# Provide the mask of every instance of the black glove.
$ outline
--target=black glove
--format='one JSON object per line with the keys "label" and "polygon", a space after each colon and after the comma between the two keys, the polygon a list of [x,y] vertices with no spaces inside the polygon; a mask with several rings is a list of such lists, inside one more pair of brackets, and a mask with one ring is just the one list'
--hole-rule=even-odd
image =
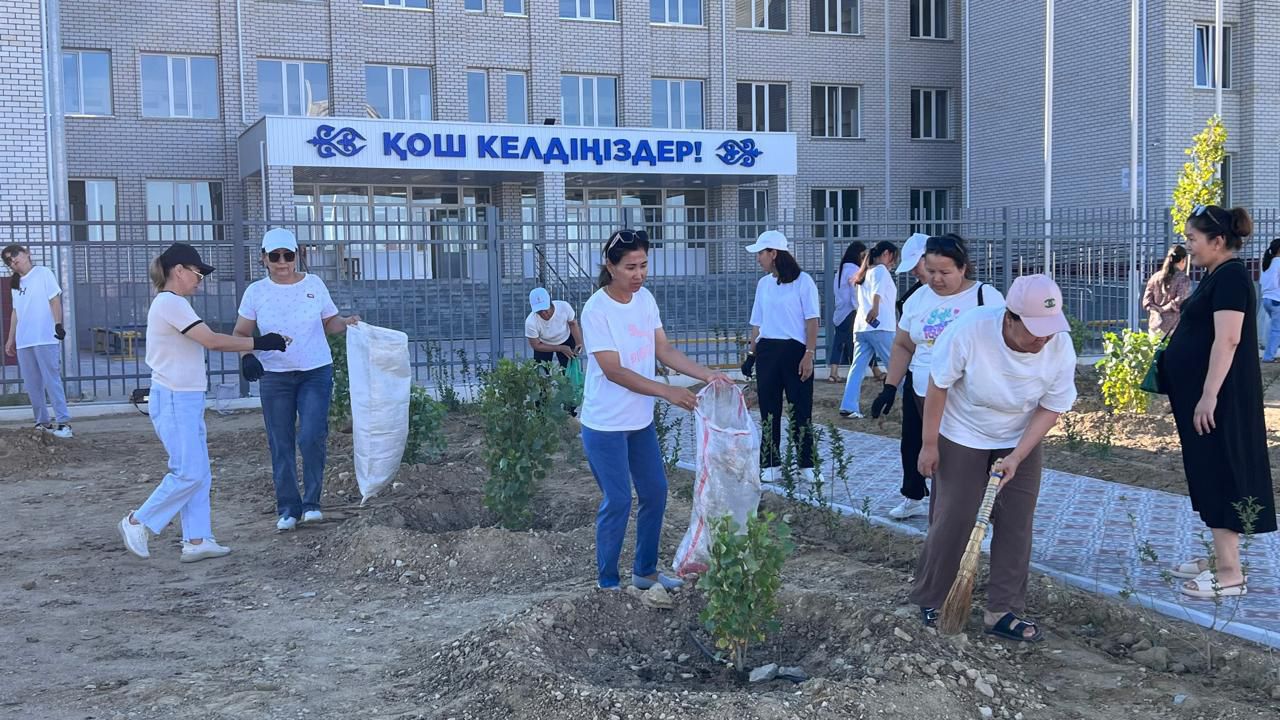
{"label": "black glove", "polygon": [[256,351],[278,351],[282,352],[286,350],[287,344],[285,338],[281,335],[277,333],[268,333],[254,338],[253,349]]}
{"label": "black glove", "polygon": [[256,356],[252,354],[245,354],[241,360],[241,369],[244,379],[249,382],[254,382],[260,380],[263,376],[265,371],[263,366]]}
{"label": "black glove", "polygon": [[61,323],[56,323],[54,333],[56,339],[60,341],[64,339],[66,335],[66,331]]}
{"label": "black glove", "polygon": [[742,375],[747,378],[751,378],[753,374],[753,371],[756,360],[755,353],[748,353],[747,357],[741,366]]}
{"label": "black glove", "polygon": [[886,383],[881,392],[873,402],[871,408],[871,414],[872,418],[878,418],[882,415],[887,415],[892,408],[896,397],[897,387],[893,385]]}

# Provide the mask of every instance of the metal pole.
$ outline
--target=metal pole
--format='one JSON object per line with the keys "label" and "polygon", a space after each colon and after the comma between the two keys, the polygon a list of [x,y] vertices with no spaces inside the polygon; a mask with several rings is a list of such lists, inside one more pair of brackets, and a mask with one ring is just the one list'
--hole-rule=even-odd
{"label": "metal pole", "polygon": [[1129,256],[1130,261],[1129,280],[1128,326],[1136,331],[1138,327],[1138,264],[1137,260],[1139,223],[1140,219],[1138,203],[1139,135],[1138,129],[1139,107],[1139,0],[1131,0],[1130,59],[1130,178],[1129,182],[1131,219],[1133,223],[1131,230]]}
{"label": "metal pole", "polygon": [[1222,74],[1224,62],[1226,55],[1223,45],[1223,0],[1215,0],[1215,15],[1214,42],[1211,55],[1214,69],[1215,103],[1215,113],[1220,119],[1222,115]]}
{"label": "metal pole", "polygon": [[1054,0],[1046,0],[1045,51],[1044,131],[1044,268],[1046,273],[1052,274],[1052,242],[1051,238],[1053,138],[1054,48],[1055,33],[1054,28]]}
{"label": "metal pole", "polygon": [[891,63],[890,40],[893,36],[890,27],[891,10],[889,0],[884,0],[884,34],[883,38],[884,81],[883,85],[884,97],[884,126],[886,131],[884,146],[884,208],[890,208],[892,204],[892,156],[891,109],[893,105],[891,99],[891,83],[890,79]]}
{"label": "metal pole", "polygon": [[487,247],[488,253],[488,272],[490,319],[489,326],[490,338],[491,368],[496,368],[502,353],[503,338],[502,333],[502,276],[499,228],[496,212],[486,212],[486,223],[488,235]]}
{"label": "metal pole", "polygon": [[971,2],[966,1],[963,8],[964,57],[963,64],[964,128],[964,208],[971,207],[970,197],[971,191],[970,179],[971,175],[971,156],[970,127],[971,105],[970,101],[971,89],[970,58],[970,8]]}
{"label": "metal pole", "polygon": [[[823,321],[825,325],[828,338],[836,331],[834,320],[835,292],[841,268],[840,262],[841,258],[836,255],[835,234],[836,223],[834,221],[837,209],[833,207],[823,211],[825,215],[824,259],[825,265],[824,269],[825,287],[823,307]],[[826,360],[830,372],[831,357],[827,355]],[[827,348],[832,347],[831,340],[827,341]]]}

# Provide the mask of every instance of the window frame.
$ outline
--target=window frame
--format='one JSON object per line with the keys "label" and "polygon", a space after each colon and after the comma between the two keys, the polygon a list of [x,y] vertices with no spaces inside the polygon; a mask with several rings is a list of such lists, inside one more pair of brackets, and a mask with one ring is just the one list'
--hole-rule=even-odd
{"label": "window frame", "polygon": [[[504,119],[507,124],[529,124],[530,110],[529,82],[528,73],[514,70],[504,70],[503,75],[504,109]],[[511,116],[511,77],[520,77],[522,84],[521,100],[524,110],[524,120],[514,121]]]}
{"label": "window frame", "polygon": [[[280,73],[278,79],[281,84],[283,106],[281,116],[288,117],[331,117],[333,112],[332,101],[332,80],[329,63],[325,61],[320,61],[266,57],[258,57],[255,67],[257,72],[256,87],[259,114],[265,116],[269,114],[262,110],[263,95],[262,94],[263,81],[261,63],[280,63]],[[326,111],[323,115],[312,115],[309,111],[311,103],[306,102],[304,87],[306,86],[306,69],[307,65],[316,65],[325,69]],[[295,64],[299,69],[299,89],[303,96],[298,98],[302,113],[298,115],[288,113],[289,105],[287,67]]]}
{"label": "window frame", "polygon": [[[529,0],[502,0],[503,4],[502,14],[505,16],[520,17],[528,17],[528,4]],[[520,12],[513,12],[508,9],[508,3],[514,2],[520,5]]]}
{"label": "window frame", "polygon": [[[1193,26],[1193,85],[1195,89],[1216,90],[1214,71],[1216,62],[1223,61],[1223,90],[1232,90],[1232,79],[1233,27],[1229,24],[1223,23],[1223,52],[1215,53],[1210,58],[1201,47],[1202,43],[1201,39],[1203,31],[1205,45],[1212,47],[1216,40],[1215,23],[1196,22]],[[1201,59],[1206,59],[1206,81],[1203,85],[1198,79]]]}
{"label": "window frame", "polygon": [[[744,129],[739,121],[738,132],[789,132],[789,116],[790,108],[788,84],[784,82],[776,82],[738,81],[736,85],[737,90],[736,97],[738,101],[738,120],[742,119],[741,100],[742,87],[747,84],[751,89],[751,111],[752,127]],[[779,129],[772,128],[771,115],[769,111],[770,103],[770,88],[782,88],[783,110],[783,127]],[[763,102],[765,110],[764,120],[767,129],[760,129],[755,126],[759,115],[758,92],[760,88],[764,88],[764,98]]]}
{"label": "window frame", "polygon": [[[861,187],[819,187],[815,186],[810,188],[810,208],[813,215],[814,235],[818,238],[825,238],[828,219],[819,217],[819,210],[836,209],[836,217],[830,220],[834,229],[833,238],[857,238],[860,234],[861,205],[863,197]],[[852,208],[852,217],[846,217],[846,211],[850,208],[845,204],[846,194],[852,194],[854,201]],[[823,203],[820,207],[815,201],[821,192]],[[836,205],[829,204],[832,197],[837,199]]]}
{"label": "window frame", "polygon": [[[486,11],[486,4],[485,0],[464,0],[463,4],[465,13],[478,14],[484,14]],[[469,6],[473,3],[479,3],[479,9],[471,7]]]}
{"label": "window frame", "polygon": [[[621,122],[620,101],[618,93],[619,76],[570,73],[561,73],[561,123],[567,126],[576,127],[620,127],[617,123]],[[577,84],[578,115],[580,120],[585,116],[583,109],[585,107],[583,91],[583,79],[592,79],[592,113],[594,122],[590,125],[580,122],[572,125],[567,122],[565,89],[564,85],[565,79],[574,79]],[[614,125],[600,125],[599,120],[600,115],[599,108],[599,88],[601,79],[611,80],[613,84],[613,113]]]}
{"label": "window frame", "polygon": [[[173,241],[222,241],[223,232],[221,224],[225,216],[224,205],[226,201],[224,182],[218,178],[210,180],[187,178],[146,177],[144,181],[144,218],[146,219],[148,240]],[[209,185],[211,218],[190,219],[190,212],[186,220],[177,217],[177,204],[172,205],[169,209],[176,217],[164,218],[163,206],[156,206],[161,212],[159,218],[150,216],[151,203],[147,200],[152,184],[167,183],[171,185],[174,198],[178,195],[177,188],[184,185],[192,187],[192,198],[196,197],[195,188],[200,185]],[[207,237],[194,237],[196,232],[200,232],[205,227],[209,231]],[[169,230],[169,237],[164,237],[166,228]]]}
{"label": "window frame", "polygon": [[[433,69],[429,66],[390,65],[379,63],[365,63],[365,104],[369,109],[373,108],[370,96],[370,86],[368,80],[369,71],[375,69],[384,71],[384,75],[388,92],[388,103],[391,111],[388,117],[379,119],[386,119],[433,122],[435,114]],[[410,79],[412,71],[422,71],[426,73],[427,116],[422,118],[413,117],[413,106],[410,101],[413,94]],[[402,90],[406,113],[404,117],[396,117],[395,96],[393,92],[394,71],[402,71],[404,75]]]}
{"label": "window frame", "polygon": [[77,206],[69,202],[70,219],[74,222],[100,222],[105,224],[96,227],[84,226],[72,226],[71,233],[73,242],[111,242],[117,240],[116,226],[106,223],[115,223],[119,216],[118,182],[116,178],[73,177],[68,179],[68,193],[70,197],[72,183],[84,183],[84,194],[87,199],[89,184],[109,184],[111,189],[110,217],[105,217],[107,206],[101,203],[93,204],[86,203],[79,208],[84,212],[77,212]]}
{"label": "window frame", "polygon": [[[863,139],[861,120],[861,85],[846,85],[822,83],[811,83],[811,111],[810,138],[825,140],[854,140]],[[842,91],[837,95],[840,103],[839,111],[844,111],[844,90],[853,90],[854,114],[855,121],[852,135],[830,134],[832,123],[831,109],[828,103],[830,99],[830,94],[832,90]],[[823,121],[827,134],[818,135],[813,132],[818,119],[818,110],[814,101],[815,93],[822,90],[823,108]],[[841,119],[843,112],[838,112],[835,117],[835,126],[837,130],[842,127]]]}
{"label": "window frame", "polygon": [[[657,129],[686,130],[700,130],[705,129],[706,114],[706,100],[705,83],[702,79],[652,77],[650,82],[651,88],[651,110],[650,127]],[[699,127],[686,127],[687,109],[690,105],[688,96],[690,86],[696,86],[698,94],[698,111]],[[666,106],[667,123],[662,125],[657,124],[655,115],[658,105],[656,101],[657,96],[656,87],[658,83],[664,84],[664,96],[667,101]],[[670,101],[673,82],[679,85],[680,93],[680,102],[679,125],[672,125],[673,114]]]}
{"label": "window frame", "polygon": [[[490,112],[488,70],[480,68],[467,68],[465,71],[467,107],[467,122],[486,123],[490,122]],[[482,106],[481,113],[483,117],[478,120],[473,117],[474,113],[472,92],[473,90],[472,81],[474,77],[482,78],[482,90],[481,94]]]}
{"label": "window frame", "polygon": [[[738,5],[735,23],[737,29],[758,32],[790,32],[790,0],[737,0]],[[783,18],[783,27],[768,27],[769,5],[773,2],[783,2],[782,20]],[[758,2],[760,4],[761,18],[765,24],[757,25],[756,11]],[[741,8],[744,3],[749,6],[745,14]],[[744,19],[750,24],[745,25],[741,24]]]}
{"label": "window frame", "polygon": [[[950,231],[947,227],[949,204],[951,199],[950,188],[940,187],[913,187],[909,189],[908,208],[912,233],[921,232],[931,235],[940,235]],[[925,200],[928,196],[932,205],[932,213],[928,212]],[[917,211],[925,215],[933,214],[935,217],[918,217]],[[940,193],[942,203],[938,203]]]}
{"label": "window frame", "polygon": [[[151,120],[214,121],[221,119],[220,70],[217,57],[209,55],[176,54],[153,52],[139,52],[138,65],[140,118]],[[165,59],[165,75],[169,105],[169,115],[153,115],[147,113],[146,103],[147,85],[144,64],[148,57]],[[210,116],[194,116],[195,109],[192,65],[194,60],[208,61],[212,63],[214,80],[213,89],[213,102],[214,114]],[[184,78],[186,93],[187,115],[175,114],[176,93],[174,83],[174,63],[177,59],[183,61],[186,69]]]}
{"label": "window frame", "polygon": [[[679,0],[677,7],[680,19],[674,20],[669,18],[670,4],[669,0],[650,0],[650,25],[695,28],[706,27],[706,15],[703,0],[695,0],[698,8],[699,20],[696,24],[685,21],[686,0]],[[664,19],[654,19],[655,4],[660,4],[663,9]]]}
{"label": "window frame", "polygon": [[[812,34],[850,37],[863,35],[861,20],[862,0],[809,0],[809,32]],[[854,28],[850,33],[837,29],[816,29],[813,23],[814,15],[814,5],[820,3],[826,6],[822,15],[824,23],[831,20],[832,5],[834,5],[837,16],[836,28],[840,26],[839,19],[841,18],[840,7],[845,1],[854,4],[852,13]]]}
{"label": "window frame", "polygon": [[1233,157],[1234,153],[1228,152],[1224,152],[1223,160],[1219,166],[1217,174],[1221,184],[1221,202],[1219,203],[1221,207],[1229,208],[1233,206],[1233,184],[1234,166]]}
{"label": "window frame", "polygon": [[404,4],[414,0],[361,0],[361,7],[380,8],[394,10],[405,10],[421,12],[429,12],[434,10],[433,0],[424,0],[424,7],[415,7]]}
{"label": "window frame", "polygon": [[[62,53],[62,61],[64,65],[64,75],[68,55],[76,55],[76,74],[78,94],[78,109],[74,111],[63,109],[63,115],[73,117],[114,117],[114,86],[112,74],[112,65],[111,52],[107,50],[98,50],[71,48],[63,48]],[[89,112],[84,111],[85,103],[84,63],[83,56],[87,54],[105,56],[107,65],[107,77],[106,97],[107,111],[103,113]],[[66,103],[66,87],[63,91],[64,106]]]}
{"label": "window frame", "polygon": [[[559,0],[558,19],[588,22],[613,23],[620,23],[618,8],[619,0]],[[597,9],[600,3],[607,3],[612,7],[612,17],[606,18],[596,17]],[[569,15],[563,14],[566,2],[573,2],[577,14]],[[586,2],[591,9],[591,14],[585,16],[579,13]]]}
{"label": "window frame", "polygon": [[[913,87],[911,91],[910,111],[911,141],[952,141],[951,124],[951,97],[949,88]],[[924,134],[924,119],[925,115],[923,105],[926,92],[932,100],[929,104],[929,110],[932,115],[933,134]],[[938,93],[942,93],[941,100],[946,113],[940,124],[936,116],[939,100]],[[937,128],[942,128],[945,134],[939,136]],[[917,110],[922,111],[917,122]]]}
{"label": "window frame", "polygon": [[[908,38],[916,40],[947,41],[951,40],[950,3],[946,0],[910,0],[908,11]],[[928,16],[931,29],[929,34],[924,33],[924,20]],[[942,18],[943,34],[938,36],[937,32],[938,18]],[[926,16],[923,11],[926,3],[932,11]],[[941,14],[937,7],[941,4]]]}

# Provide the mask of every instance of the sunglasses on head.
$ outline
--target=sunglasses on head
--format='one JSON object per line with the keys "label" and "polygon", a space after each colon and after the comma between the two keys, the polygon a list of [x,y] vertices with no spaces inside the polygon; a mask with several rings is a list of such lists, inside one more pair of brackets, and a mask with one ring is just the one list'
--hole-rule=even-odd
{"label": "sunglasses on head", "polygon": [[296,257],[295,251],[283,250],[273,251],[268,253],[269,260],[274,263],[284,261],[289,262],[293,262]]}
{"label": "sunglasses on head", "polygon": [[642,230],[624,230],[615,232],[606,245],[604,251],[606,258],[611,248],[619,244],[626,245],[632,245],[641,242],[647,243],[649,238],[646,232]]}
{"label": "sunglasses on head", "polygon": [[925,250],[926,253],[954,250],[960,249],[962,246],[961,242],[953,238],[942,236],[931,237],[926,241]]}
{"label": "sunglasses on head", "polygon": [[1194,218],[1203,215],[1207,215],[1212,222],[1219,227],[1224,227],[1211,206],[1203,205],[1196,205],[1193,209],[1191,214]]}

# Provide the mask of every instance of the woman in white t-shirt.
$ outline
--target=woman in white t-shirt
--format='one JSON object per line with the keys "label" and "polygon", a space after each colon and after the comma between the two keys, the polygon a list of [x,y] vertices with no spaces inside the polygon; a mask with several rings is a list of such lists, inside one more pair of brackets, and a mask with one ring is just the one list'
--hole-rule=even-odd
{"label": "woman in white t-shirt", "polygon": [[840,407],[840,416],[862,418],[860,407],[861,384],[874,358],[884,359],[890,357],[891,345],[896,328],[895,307],[897,285],[892,272],[899,256],[898,246],[889,241],[880,241],[872,250],[854,278],[857,295],[856,315],[853,326],[855,345],[854,355]]}
{"label": "woman in white t-shirt", "polygon": [[835,305],[832,318],[832,326],[828,332],[828,351],[827,355],[828,371],[827,381],[833,383],[844,382],[839,373],[840,365],[852,362],[854,347],[852,328],[856,306],[856,291],[854,280],[866,256],[866,247],[861,241],[854,241],[847,246],[841,259],[839,269],[835,276]]}
{"label": "woman in white t-shirt", "polygon": [[1272,240],[1262,259],[1262,268],[1260,280],[1262,303],[1269,319],[1266,339],[1262,360],[1267,363],[1280,361],[1276,354],[1280,351],[1280,261],[1280,238]]}
{"label": "woman in white t-shirt", "polygon": [[550,294],[545,288],[538,287],[530,291],[529,298],[531,310],[525,321],[525,335],[537,361],[542,362],[556,361],[562,367],[567,367],[570,361],[580,353],[583,347],[581,329],[572,306],[568,302],[551,299]]}
{"label": "woman in white t-shirt", "polygon": [[[12,310],[8,335],[4,345],[5,354],[18,359],[19,368],[33,411],[36,429],[50,433],[59,438],[71,438],[70,416],[61,376],[61,349],[59,343],[65,336],[62,320],[61,291],[55,276],[48,268],[33,265],[28,249],[20,245],[10,245],[0,251],[0,260],[12,270],[11,285]],[[54,412],[51,418],[49,411],[50,403]]]}
{"label": "woman in white t-shirt", "polygon": [[1002,476],[991,519],[993,530],[984,625],[987,633],[1015,641],[1037,642],[1043,635],[1034,622],[1024,618],[1033,524],[1042,472],[1042,440],[1061,414],[1070,410],[1077,396],[1074,382],[1076,361],[1059,287],[1045,274],[1018,277],[1009,288],[1006,306],[991,305],[966,311],[939,336],[933,348],[924,413],[923,443],[918,462],[920,474],[934,479],[930,525],[918,564],[910,600],[921,608],[922,621],[932,626],[954,582],[994,465]]}
{"label": "woman in white t-shirt", "polygon": [[168,473],[143,504],[120,520],[118,529],[128,551],[141,558],[149,558],[148,537],[161,531],[181,512],[183,539],[180,561],[189,562],[227,555],[230,549],[217,543],[212,534],[210,498],[211,476],[204,415],[207,386],[205,349],[224,352],[266,351],[280,353],[286,350],[285,338],[273,332],[256,338],[238,337],[213,332],[194,311],[188,298],[195,294],[205,277],[214,271],[189,244],[174,243],[152,262],[149,275],[158,293],[148,311],[146,335],[146,362],[152,371],[148,406],[153,427],[168,453]]}
{"label": "woman in white t-shirt", "polygon": [[728,378],[689,359],[667,340],[653,295],[643,285],[648,273],[648,235],[643,231],[626,230],[614,232],[605,244],[598,288],[584,306],[581,314],[586,350],[594,360],[587,369],[583,405],[580,414],[584,452],[603,496],[596,519],[598,587],[613,590],[620,589],[619,561],[630,513],[633,486],[639,503],[632,585],[643,590],[659,583],[670,590],[683,585],[682,581],[657,572],[658,549],[667,495],[667,480],[654,423],[654,398],[661,398],[685,410],[693,411],[697,397],[687,389],[656,381],[656,363],[703,382],[729,382]]}
{"label": "woman in white t-shirt", "polygon": [[746,250],[755,254],[762,269],[767,273],[758,281],[750,318],[750,349],[756,359],[755,368],[759,408],[766,441],[761,444],[762,481],[776,483],[782,479],[780,445],[784,393],[791,406],[790,439],[799,445],[798,461],[803,481],[814,481],[811,417],[813,400],[813,373],[820,313],[818,289],[811,276],[801,270],[783,233],[771,230],[763,233]]}
{"label": "woman in white t-shirt", "polygon": [[[247,381],[258,381],[267,440],[271,457],[279,531],[293,530],[298,523],[322,521],[321,500],[328,431],[328,417],[333,387],[333,360],[326,335],[342,335],[348,326],[359,322],[359,316],[341,317],[323,281],[316,275],[297,271],[298,242],[292,230],[277,228],[265,232],[261,244],[261,259],[268,276],[249,285],[242,298],[233,335],[250,338],[258,331],[278,333],[289,339],[290,353],[245,353],[241,358],[242,373]],[[303,495],[298,492],[297,454],[300,449],[303,463]]]}
{"label": "woman in white t-shirt", "polygon": [[[913,387],[905,389],[903,403],[913,403],[917,412],[910,415],[920,419],[927,388],[933,346],[946,328],[964,313],[977,307],[1004,305],[1004,298],[994,287],[974,280],[965,242],[959,235],[948,234],[940,237],[931,237],[926,241],[922,260],[929,282],[912,294],[902,307],[891,355],[888,373],[882,391],[872,406],[872,417],[878,417],[892,407],[899,386],[907,376],[911,378]],[[923,479],[908,485],[906,478],[920,478],[914,469],[917,458],[910,458],[913,472],[904,475],[903,501],[888,512],[891,518],[904,519],[927,512],[923,498],[929,494]],[[904,411],[904,434],[910,431],[905,425],[908,414]]]}

